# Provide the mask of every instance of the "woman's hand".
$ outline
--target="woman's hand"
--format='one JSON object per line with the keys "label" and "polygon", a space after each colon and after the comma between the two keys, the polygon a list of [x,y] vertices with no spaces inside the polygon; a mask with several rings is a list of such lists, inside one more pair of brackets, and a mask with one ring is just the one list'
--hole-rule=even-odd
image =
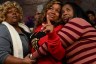
{"label": "woman's hand", "polygon": [[37,61],[35,60],[33,60],[29,58],[29,53],[25,58],[21,59],[22,58],[13,57],[15,56],[10,55],[5,59],[4,64],[33,64]]}
{"label": "woman's hand", "polygon": [[47,24],[42,24],[43,28],[43,32],[48,33],[54,32],[53,31],[54,27],[51,23],[47,14]]}
{"label": "woman's hand", "polygon": [[36,60],[30,59],[29,55],[30,57],[30,54],[29,54],[23,59],[22,64],[32,64],[36,62]]}

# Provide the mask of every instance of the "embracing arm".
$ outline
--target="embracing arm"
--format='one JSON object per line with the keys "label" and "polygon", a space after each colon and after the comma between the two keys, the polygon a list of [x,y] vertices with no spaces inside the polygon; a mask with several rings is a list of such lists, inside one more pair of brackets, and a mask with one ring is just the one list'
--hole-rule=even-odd
{"label": "embracing arm", "polygon": [[[42,28],[43,27],[42,31],[46,33],[47,35],[41,38],[40,38],[39,42],[38,42],[40,45],[39,49],[34,52],[33,54],[33,58],[38,58],[39,56],[46,55],[49,53],[51,56],[57,60],[61,60],[64,56],[65,54],[65,50],[62,45],[62,43],[58,35],[56,29],[58,28],[53,26],[55,25],[52,25],[49,19],[48,20],[48,15],[47,17],[47,24],[42,24]],[[43,43],[44,44],[41,44],[39,43]],[[60,27],[59,29],[61,29]]]}
{"label": "embracing arm", "polygon": [[0,64],[31,64],[31,63],[35,61],[33,60],[32,60],[28,57],[30,56],[27,56],[23,59],[15,57],[10,54],[12,54],[11,45],[10,47],[10,42],[5,38],[0,36]]}
{"label": "embracing arm", "polygon": [[85,20],[81,21],[83,20],[79,18],[75,18],[71,20],[63,26],[63,27],[58,33],[58,34],[61,39],[63,46],[66,48],[71,45],[75,43],[73,42],[75,42],[80,39],[80,38],[83,34],[84,33],[84,29],[83,25],[87,23],[83,22]]}
{"label": "embracing arm", "polygon": [[4,63],[5,64],[13,64],[11,63],[18,64],[23,64],[23,59],[18,58],[11,56],[13,55],[8,55],[5,60]]}
{"label": "embracing arm", "polygon": [[31,60],[29,57],[29,55],[28,55],[23,59],[15,57],[11,55],[8,55],[4,62],[4,64],[31,64],[35,62],[35,60]]}
{"label": "embracing arm", "polygon": [[63,47],[59,37],[56,33],[57,32],[51,32],[53,33],[49,33],[48,36],[41,38],[39,42],[44,44],[41,45],[43,46],[40,46],[38,50],[37,50],[32,54],[33,56],[33,58],[37,58],[42,56],[43,55],[48,55],[48,53],[52,55],[51,56],[58,60],[60,60],[64,57],[65,53],[65,49]]}

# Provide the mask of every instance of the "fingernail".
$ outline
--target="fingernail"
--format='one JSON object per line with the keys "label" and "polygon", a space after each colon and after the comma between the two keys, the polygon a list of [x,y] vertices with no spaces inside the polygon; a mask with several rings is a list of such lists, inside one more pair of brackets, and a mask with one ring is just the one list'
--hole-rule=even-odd
{"label": "fingernail", "polygon": [[44,23],[41,24],[44,25]]}

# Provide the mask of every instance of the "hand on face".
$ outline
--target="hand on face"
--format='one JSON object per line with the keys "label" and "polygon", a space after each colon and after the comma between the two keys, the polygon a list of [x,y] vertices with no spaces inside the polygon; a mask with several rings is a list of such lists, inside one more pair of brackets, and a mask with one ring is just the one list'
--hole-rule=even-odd
{"label": "hand on face", "polygon": [[43,28],[43,30],[42,28],[43,32],[47,33],[51,33],[53,31],[54,27],[51,23],[49,19],[49,15],[47,15],[46,19],[47,17],[47,24],[42,24]]}

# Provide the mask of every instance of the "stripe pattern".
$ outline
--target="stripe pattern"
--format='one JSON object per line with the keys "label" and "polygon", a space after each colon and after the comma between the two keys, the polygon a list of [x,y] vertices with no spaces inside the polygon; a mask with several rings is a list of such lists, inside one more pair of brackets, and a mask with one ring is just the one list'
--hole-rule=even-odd
{"label": "stripe pattern", "polygon": [[40,47],[38,47],[40,48],[33,53],[33,58],[38,58],[43,56],[48,55],[47,44],[45,43]]}
{"label": "stripe pattern", "polygon": [[66,47],[66,55],[67,63],[70,64],[96,64],[96,29],[91,26],[88,22],[80,18],[75,18],[71,20],[66,24],[65,25],[58,33],[58,35],[60,36],[62,43],[63,41],[62,45],[64,46],[65,49]]}

